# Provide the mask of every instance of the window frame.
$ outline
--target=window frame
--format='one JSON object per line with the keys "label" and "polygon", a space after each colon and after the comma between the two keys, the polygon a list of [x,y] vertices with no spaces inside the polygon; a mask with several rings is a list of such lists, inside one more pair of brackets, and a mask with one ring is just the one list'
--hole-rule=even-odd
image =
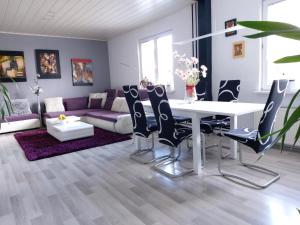
{"label": "window frame", "polygon": [[[270,90],[271,86],[271,84],[268,84],[267,80],[268,78],[268,71],[267,66],[268,68],[267,57],[267,38],[262,38],[261,45],[261,68],[261,73],[262,71],[260,90],[262,91],[266,91]],[[276,4],[280,2],[287,1],[285,0],[263,0],[262,3],[262,20],[267,21],[268,19],[268,7],[272,5]]]}
{"label": "window frame", "polygon": [[[142,53],[141,46],[142,44],[152,40],[154,41],[154,53],[155,71],[155,81],[152,81],[156,83],[157,82],[159,77],[158,70],[158,58],[157,39],[158,39],[165,36],[171,35],[173,40],[173,35],[172,30],[168,30],[168,31],[161,32],[157,34],[149,36],[145,38],[140,39],[138,42],[138,51],[139,69],[139,80],[140,82],[143,78],[143,75],[142,70],[143,72],[142,63]],[[174,77],[173,75],[173,77],[171,85],[170,83],[172,91],[174,88]],[[171,74],[174,74],[174,68],[173,57],[172,59],[172,69]],[[173,43],[172,45],[172,52],[173,50]]]}

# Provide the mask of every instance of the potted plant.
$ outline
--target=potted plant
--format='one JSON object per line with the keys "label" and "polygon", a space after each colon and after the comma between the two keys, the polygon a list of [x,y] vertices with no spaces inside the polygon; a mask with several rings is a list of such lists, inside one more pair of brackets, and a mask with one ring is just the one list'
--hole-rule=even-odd
{"label": "potted plant", "polygon": [[11,115],[13,111],[13,110],[12,106],[11,101],[7,87],[2,83],[0,81],[0,99],[1,97],[0,106],[0,129],[1,127],[1,121],[5,120],[5,116],[6,114]]}
{"label": "potted plant", "polygon": [[[273,21],[239,21],[238,24],[242,26],[261,31],[255,34],[245,36],[245,37],[253,39],[266,37],[272,35],[276,35],[282,37],[300,41],[300,28],[291,24]],[[290,114],[291,109],[300,93],[300,89],[296,91],[296,92],[292,98],[288,106],[284,119],[283,127],[276,131],[261,138],[263,139],[273,135],[277,134],[276,139],[278,142],[281,138],[281,150],[283,150],[286,134],[292,126],[298,123],[300,119],[300,105],[295,106],[295,110]],[[300,62],[300,54],[298,55],[287,56],[276,60],[274,63],[295,63]],[[294,147],[300,136],[300,125],[298,125],[298,128],[294,138],[294,142],[293,147]]]}

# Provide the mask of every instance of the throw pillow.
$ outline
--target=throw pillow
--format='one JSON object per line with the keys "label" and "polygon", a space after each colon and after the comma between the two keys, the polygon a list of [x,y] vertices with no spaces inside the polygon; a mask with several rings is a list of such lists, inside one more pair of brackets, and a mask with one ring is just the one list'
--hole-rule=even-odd
{"label": "throw pillow", "polygon": [[116,89],[108,89],[104,91],[107,93],[107,98],[103,108],[106,110],[111,110],[112,105],[114,100],[116,96]]}
{"label": "throw pillow", "polygon": [[53,98],[48,98],[44,99],[45,104],[46,108],[46,111],[47,113],[52,112],[61,112],[65,111],[64,104],[63,106],[63,101],[62,97],[57,97]]}
{"label": "throw pillow", "polygon": [[129,113],[130,112],[128,106],[127,102],[125,98],[126,97],[123,97],[121,98],[122,104],[120,108],[120,111],[118,112],[122,112]]}
{"label": "throw pillow", "polygon": [[64,106],[65,106],[65,110],[70,111],[86,109],[88,105],[88,97],[79,97],[75,98],[68,98],[63,100]]}
{"label": "throw pillow", "polygon": [[120,112],[120,110],[122,106],[122,98],[120,97],[116,97],[113,102],[111,107],[111,111],[118,112]]}
{"label": "throw pillow", "polygon": [[95,98],[99,99],[102,99],[101,106],[101,108],[103,108],[105,103],[106,103],[107,95],[107,93],[90,93],[89,97],[89,101],[88,106],[90,109],[91,99],[97,99]]}
{"label": "throw pillow", "polygon": [[12,100],[11,103],[12,103],[13,115],[19,115],[29,114],[33,113],[31,112],[29,103],[27,99],[14,99],[16,100]]}
{"label": "throw pillow", "polygon": [[90,109],[99,109],[103,108],[101,107],[102,103],[102,99],[100,98],[101,99],[97,98],[92,98],[90,102]]}

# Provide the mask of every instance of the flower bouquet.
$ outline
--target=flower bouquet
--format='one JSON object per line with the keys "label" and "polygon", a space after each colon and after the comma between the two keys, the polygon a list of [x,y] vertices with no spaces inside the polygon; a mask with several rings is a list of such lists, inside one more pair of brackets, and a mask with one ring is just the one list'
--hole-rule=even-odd
{"label": "flower bouquet", "polygon": [[199,70],[197,67],[199,60],[195,57],[187,57],[185,54],[181,55],[176,51],[174,53],[174,57],[177,61],[178,67],[175,71],[175,74],[179,76],[185,83],[186,89],[185,99],[191,102],[197,99],[197,97],[195,87],[198,83],[200,80],[201,76],[205,78],[207,74],[207,67],[203,65],[202,64]]}

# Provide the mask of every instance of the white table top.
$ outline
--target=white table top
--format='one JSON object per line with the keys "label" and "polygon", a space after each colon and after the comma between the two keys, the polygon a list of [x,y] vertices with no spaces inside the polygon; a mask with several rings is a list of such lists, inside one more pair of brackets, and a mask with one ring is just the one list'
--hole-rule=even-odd
{"label": "white table top", "polygon": [[[47,127],[49,123],[49,125],[61,124],[63,122],[61,121],[57,118],[46,118]],[[76,121],[80,121],[81,118],[76,116],[67,116],[65,120],[63,121],[66,123],[74,122]]]}
{"label": "white table top", "polygon": [[[218,114],[230,116],[238,116],[246,114],[251,113],[262,111],[263,111],[264,107],[264,104],[249,103],[235,102],[230,102],[208,101],[196,101],[192,103],[187,103],[186,101],[182,100],[173,99],[169,99],[170,106],[172,109],[180,111],[195,112],[206,114]],[[149,108],[147,107],[151,107],[151,105],[150,101],[143,101],[142,103],[144,107]]]}

